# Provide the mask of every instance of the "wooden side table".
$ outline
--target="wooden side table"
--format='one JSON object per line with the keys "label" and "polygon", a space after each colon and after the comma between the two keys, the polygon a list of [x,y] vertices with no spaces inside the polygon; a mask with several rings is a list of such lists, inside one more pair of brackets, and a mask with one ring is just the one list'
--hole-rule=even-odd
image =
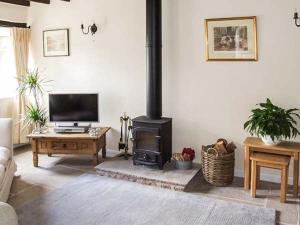
{"label": "wooden side table", "polygon": [[251,176],[250,178],[251,165],[250,160],[250,156],[252,152],[260,152],[276,154],[281,155],[287,155],[292,157],[294,161],[293,178],[293,192],[295,197],[298,197],[299,174],[299,161],[300,147],[300,143],[296,142],[288,142],[286,141],[281,143],[277,145],[266,145],[262,142],[260,138],[250,137],[248,137],[244,142],[244,186],[245,190],[249,190],[250,182]]}
{"label": "wooden side table", "polygon": [[110,129],[110,127],[105,127],[101,129],[100,135],[93,137],[86,133],[82,134],[59,134],[54,132],[50,132],[45,134],[31,134],[27,136],[31,141],[33,157],[33,163],[35,167],[38,167],[38,154],[47,154],[49,157],[53,154],[63,154],[86,155],[91,155],[93,158],[93,162],[95,166],[99,163],[98,154],[101,149],[102,151],[102,157],[106,159],[106,134]]}

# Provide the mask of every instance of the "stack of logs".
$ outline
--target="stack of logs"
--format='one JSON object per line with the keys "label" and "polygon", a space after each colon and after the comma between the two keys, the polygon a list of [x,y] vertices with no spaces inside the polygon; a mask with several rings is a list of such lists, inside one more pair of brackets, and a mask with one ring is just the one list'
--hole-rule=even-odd
{"label": "stack of logs", "polygon": [[[232,142],[228,143],[226,139],[220,138],[222,139],[218,139],[216,143],[213,145],[212,145],[210,149],[213,148],[215,150],[214,153],[220,155],[224,155],[229,154],[234,152],[236,148],[235,144]],[[207,151],[209,149],[208,147]]]}

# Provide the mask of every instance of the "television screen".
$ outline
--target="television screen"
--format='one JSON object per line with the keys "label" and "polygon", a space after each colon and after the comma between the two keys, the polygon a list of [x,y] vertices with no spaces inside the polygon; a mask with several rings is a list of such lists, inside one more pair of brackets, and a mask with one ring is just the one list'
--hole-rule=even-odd
{"label": "television screen", "polygon": [[98,94],[49,94],[49,114],[51,122],[99,122],[98,107]]}

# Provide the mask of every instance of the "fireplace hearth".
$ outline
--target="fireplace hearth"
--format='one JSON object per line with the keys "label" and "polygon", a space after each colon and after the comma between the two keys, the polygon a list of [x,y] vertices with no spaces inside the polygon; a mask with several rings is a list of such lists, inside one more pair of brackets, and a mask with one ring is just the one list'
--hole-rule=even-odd
{"label": "fireplace hearth", "polygon": [[133,161],[134,165],[139,165],[158,166],[161,170],[167,161],[171,161],[172,153],[172,119],[162,117],[162,7],[161,0],[146,0],[146,13],[147,63],[147,116],[143,116],[133,119]]}

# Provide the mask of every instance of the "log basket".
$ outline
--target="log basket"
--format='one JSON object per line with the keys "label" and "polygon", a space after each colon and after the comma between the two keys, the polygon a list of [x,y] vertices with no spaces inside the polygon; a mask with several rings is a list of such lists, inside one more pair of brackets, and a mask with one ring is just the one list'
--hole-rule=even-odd
{"label": "log basket", "polygon": [[235,153],[234,150],[232,153],[224,154],[220,154],[215,150],[213,145],[208,145],[210,146],[202,146],[201,158],[202,160],[202,169],[203,175],[206,181],[211,184],[215,186],[226,186],[232,183],[234,178]]}

